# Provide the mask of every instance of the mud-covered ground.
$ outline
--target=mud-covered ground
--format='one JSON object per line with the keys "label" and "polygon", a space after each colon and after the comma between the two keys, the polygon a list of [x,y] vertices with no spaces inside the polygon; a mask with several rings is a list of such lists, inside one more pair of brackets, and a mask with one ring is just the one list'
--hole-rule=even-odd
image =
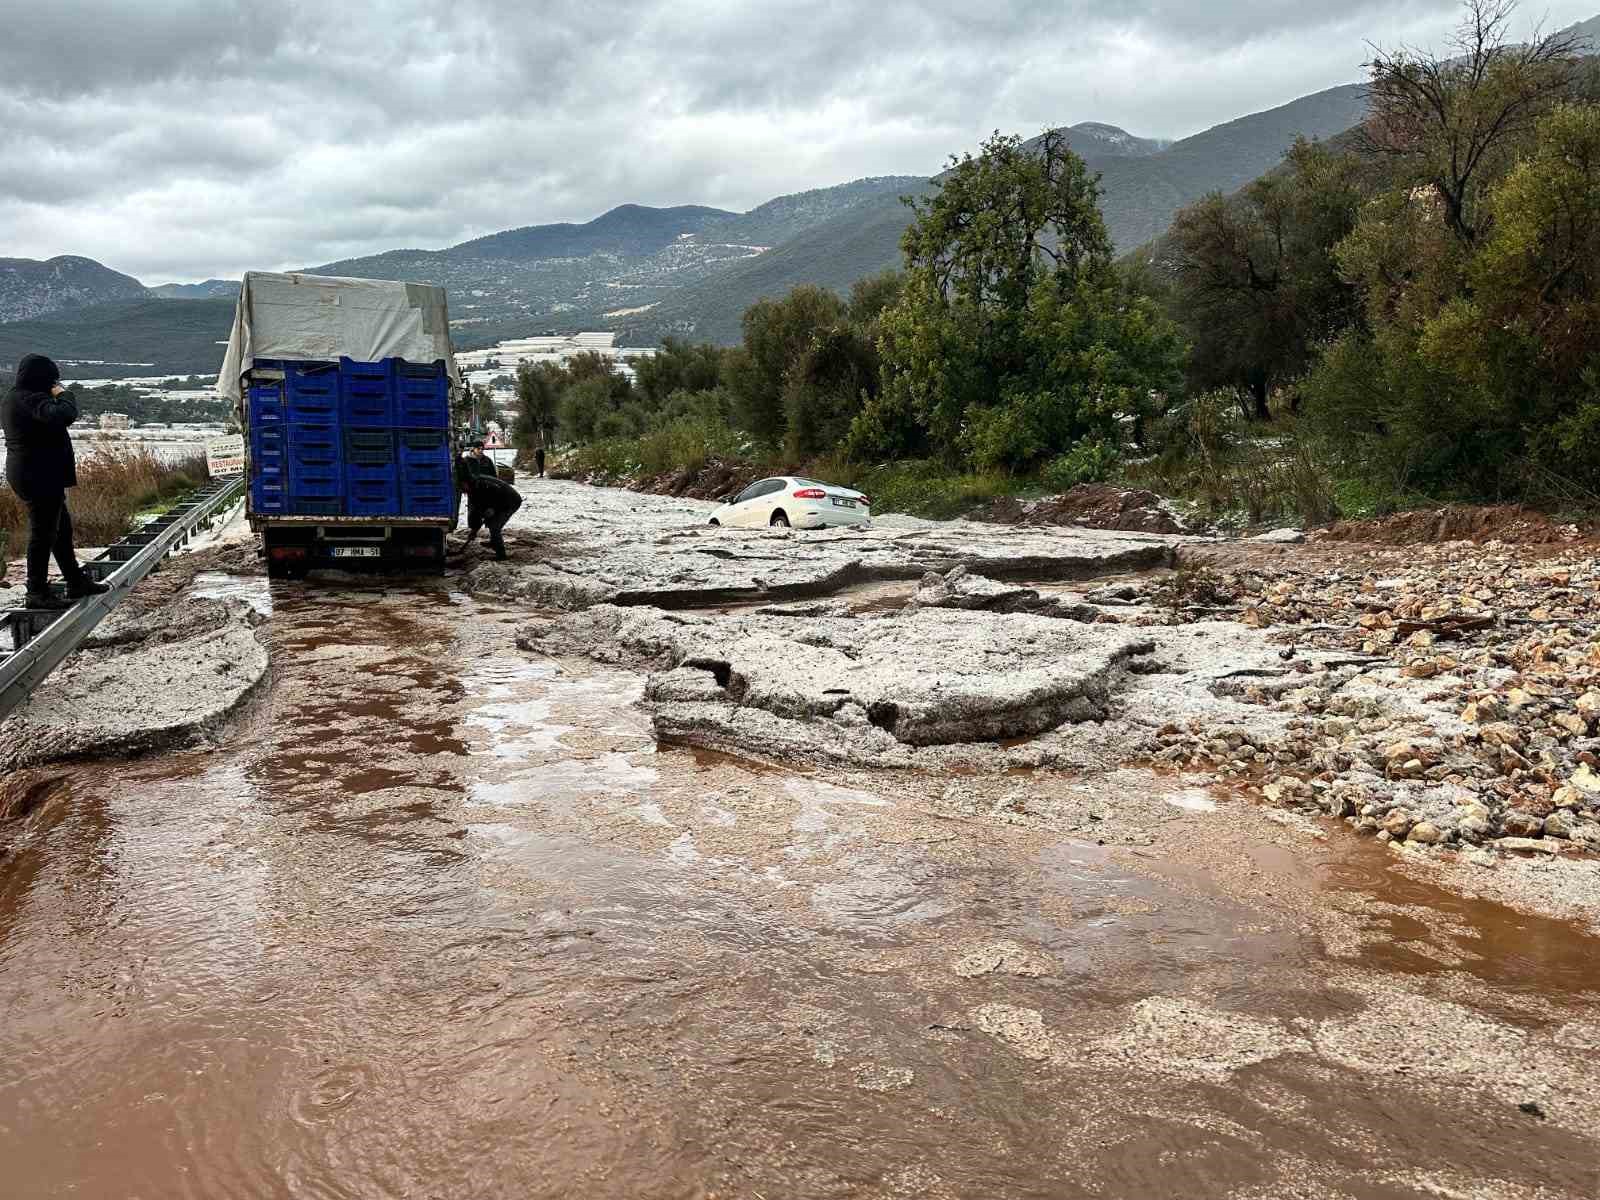
{"label": "mud-covered ground", "polygon": [[[862,539],[703,531],[694,504],[531,482],[506,567],[467,560],[442,580],[266,582],[228,545],[152,579],[145,611],[158,629],[222,605],[264,649],[269,671],[220,727],[132,759],[34,764],[19,815],[0,830],[0,1152],[8,1196],[1167,1197],[1592,1197],[1600,1184],[1600,942],[1585,926],[1582,850],[1527,860],[1492,844],[1402,847],[1249,790],[1318,773],[1271,761],[1296,714],[1251,693],[1288,666],[1330,695],[1366,686],[1384,647],[1280,639],[1281,626],[1249,624],[1221,565],[1216,596],[1155,594],[1191,542],[891,523]],[[1188,720],[1236,722],[1264,745],[1254,769],[1186,742]],[[1398,664],[1373,701],[1439,707]],[[1526,902],[1559,879],[1575,898],[1560,920]]]}

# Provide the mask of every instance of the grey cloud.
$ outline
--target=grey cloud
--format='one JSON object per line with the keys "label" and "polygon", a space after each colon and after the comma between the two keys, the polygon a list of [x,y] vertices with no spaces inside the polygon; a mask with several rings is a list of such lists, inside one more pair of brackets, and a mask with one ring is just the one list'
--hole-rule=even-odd
{"label": "grey cloud", "polygon": [[[774,195],[869,174],[930,172],[996,127],[1030,135],[1046,125],[1103,119],[1148,135],[1178,136],[1357,76],[1366,37],[1439,43],[1454,22],[1455,0],[1304,2],[1300,0],[1136,0],[1116,6],[1074,0],[888,0],[882,3],[739,3],[732,0],[556,0],[366,0],[1,0],[0,163],[28,165],[0,172],[0,255],[87,254],[150,280],[230,275],[249,266],[302,266],[394,247],[434,247],[513,225],[590,218],[620,202],[748,207]],[[1559,0],[1549,14],[1560,25],[1587,16],[1583,0]]]}

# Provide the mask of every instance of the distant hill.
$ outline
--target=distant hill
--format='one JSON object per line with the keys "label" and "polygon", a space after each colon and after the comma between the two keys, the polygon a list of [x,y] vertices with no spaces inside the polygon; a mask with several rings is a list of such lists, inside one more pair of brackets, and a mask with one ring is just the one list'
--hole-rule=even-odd
{"label": "distant hill", "polygon": [[114,271],[91,259],[75,256],[59,256],[43,261],[15,258],[0,258],[0,322],[20,320],[113,300],[148,297],[149,293],[138,280]]}
{"label": "distant hill", "polygon": [[1159,153],[1172,145],[1171,139],[1154,139],[1138,137],[1116,126],[1093,122],[1084,122],[1063,129],[1073,150],[1086,159],[1106,157],[1146,157]]}
{"label": "distant hill", "polygon": [[665,335],[681,335],[728,345],[740,341],[743,312],[760,298],[781,295],[799,283],[812,283],[844,293],[856,280],[900,263],[899,240],[908,223],[909,210],[899,198],[903,195],[925,196],[935,188],[931,180],[913,178],[896,192],[887,192],[800,233],[763,254],[736,263],[680,289],[647,313],[614,324],[627,344],[649,344]]}
{"label": "distant hill", "polygon": [[315,273],[431,282],[448,288],[454,338],[467,348],[531,327],[597,326],[645,311],[683,287],[899,187],[903,181],[889,178],[866,180],[779,197],[743,214],[694,205],[663,209],[623,205],[588,223],[530,226],[477,238],[440,250],[399,250],[307,268]]}
{"label": "distant hill", "polygon": [[212,279],[196,284],[175,284],[153,285],[148,290],[154,297],[165,299],[190,299],[237,298],[240,288],[240,281]]}
{"label": "distant hill", "polygon": [[225,343],[231,330],[235,306],[234,299],[168,300],[150,298],[115,301],[0,325],[0,375],[10,372],[25,353],[43,353],[57,360],[68,379],[161,375],[214,374],[220,369]]}
{"label": "distant hill", "polygon": [[[1298,135],[1325,139],[1349,129],[1365,116],[1364,87],[1349,85],[1310,95],[1278,108],[1244,117],[1170,144],[1136,137],[1114,126],[1086,123],[1066,128],[1071,145],[1101,177],[1102,209],[1117,250],[1127,251],[1162,233],[1180,208],[1212,190],[1233,191],[1277,164]],[[801,282],[843,290],[858,277],[901,264],[899,240],[911,217],[898,192],[923,194],[935,185],[926,180],[919,186],[881,192],[757,257],[735,263],[668,296],[649,311],[613,321],[625,341],[651,342],[668,333],[728,343],[738,340],[742,311],[761,297],[779,295]]]}
{"label": "distant hill", "polygon": [[778,197],[742,214],[712,225],[698,235],[701,239],[773,247],[825,225],[836,218],[863,205],[899,195],[924,184],[926,178],[918,176],[885,176],[866,178],[833,187],[817,189]]}
{"label": "distant hill", "polygon": [[1586,21],[1577,23],[1562,31],[1575,34],[1587,42],[1587,47],[1591,52],[1600,53],[1600,14]]}
{"label": "distant hill", "polygon": [[655,253],[686,234],[692,234],[738,215],[727,211],[701,206],[684,206],[662,209],[626,203],[583,225],[563,224],[524,227],[463,242],[439,253],[455,260],[472,259],[524,261],[544,259],[580,258],[598,255],[644,257]]}

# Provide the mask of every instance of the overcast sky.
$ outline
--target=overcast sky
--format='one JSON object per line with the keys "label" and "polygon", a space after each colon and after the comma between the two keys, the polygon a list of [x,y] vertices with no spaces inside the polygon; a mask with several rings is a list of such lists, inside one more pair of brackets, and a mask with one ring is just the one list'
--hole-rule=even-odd
{"label": "overcast sky", "polygon": [[[152,283],[310,265],[399,246],[433,248],[521,224],[587,220],[620,203],[700,203],[742,211],[773,196],[874,174],[927,174],[995,128],[1031,136],[1047,125],[1103,120],[1145,136],[1177,137],[1359,77],[1367,39],[1440,46],[1459,16],[1457,0],[1131,0],[1115,4],[1062,0],[887,0],[736,3],[713,0],[369,0],[0,0],[0,258],[83,254]],[[1600,12],[1600,0],[1525,4],[1521,23],[1559,28]]]}

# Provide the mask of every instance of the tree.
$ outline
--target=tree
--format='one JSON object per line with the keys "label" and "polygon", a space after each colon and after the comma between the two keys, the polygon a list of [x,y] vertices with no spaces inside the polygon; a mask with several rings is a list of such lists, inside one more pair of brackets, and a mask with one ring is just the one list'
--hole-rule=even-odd
{"label": "tree", "polygon": [[557,434],[560,396],[567,381],[565,372],[555,363],[544,362],[536,364],[522,364],[517,367],[515,382],[517,413],[514,429],[514,439],[517,445],[526,448],[553,445]]}
{"label": "tree", "polygon": [[616,413],[610,379],[592,373],[565,387],[561,393],[559,413],[559,424],[564,437],[581,445],[603,436],[617,436],[626,431]]}
{"label": "tree", "polygon": [[1537,34],[1526,43],[1509,43],[1508,28],[1518,0],[1466,0],[1464,19],[1451,44],[1453,52],[1441,57],[1405,47],[1391,50],[1376,49],[1369,65],[1371,112],[1360,137],[1366,150],[1398,159],[1412,172],[1416,183],[1434,188],[1441,199],[1445,224],[1458,239],[1470,245],[1481,237],[1487,217],[1479,205],[1487,184],[1504,166],[1512,145],[1529,134],[1539,119],[1554,103],[1573,95],[1582,77],[1579,40],[1572,33]]}
{"label": "tree", "polygon": [[901,242],[908,268],[903,292],[880,317],[879,349],[883,359],[883,390],[853,421],[848,447],[855,457],[893,455],[925,447],[951,459],[970,458],[980,465],[1024,470],[1088,437],[1117,441],[1122,418],[1135,417],[1157,393],[1180,383],[1181,346],[1174,330],[1147,297],[1129,293],[1112,267],[1110,240],[1098,207],[1098,184],[1059,132],[1048,132],[1030,144],[996,133],[977,156],[952,160],[937,192],[927,200],[910,202],[916,217]]}
{"label": "tree", "polygon": [[791,459],[832,451],[844,440],[857,413],[876,391],[880,372],[879,356],[870,336],[848,321],[842,321],[816,334],[791,369],[785,386],[786,432],[785,448]]}
{"label": "tree", "polygon": [[729,359],[727,381],[734,396],[738,421],[761,441],[776,445],[785,435],[787,420],[784,398],[790,372],[810,346],[814,335],[840,321],[846,306],[832,291],[813,285],[799,285],[779,300],[764,299],[749,308],[743,316],[743,353]]}
{"label": "tree", "polygon": [[1333,250],[1353,229],[1368,183],[1358,158],[1300,138],[1290,152],[1284,168],[1255,182],[1233,199],[1214,193],[1178,213],[1170,235],[1174,286],[1169,306],[1191,342],[1188,378],[1196,392],[1228,387],[1250,402],[1240,404],[1248,418],[1269,419],[1269,398],[1274,389],[1304,372],[1317,345],[1350,324],[1357,308],[1354,290],[1341,278]]}
{"label": "tree", "polygon": [[1306,383],[1309,413],[1330,444],[1343,448],[1349,468],[1392,489],[1466,498],[1503,497],[1548,490],[1591,502],[1600,491],[1600,105],[1567,103],[1553,107],[1507,157],[1506,171],[1483,179],[1475,240],[1465,241],[1450,224],[1448,207],[1436,189],[1394,189],[1364,206],[1356,229],[1337,249],[1338,262],[1365,300],[1365,329],[1354,331],[1330,348]]}
{"label": "tree", "polygon": [[632,363],[636,374],[636,388],[644,405],[651,410],[659,409],[673,393],[680,391],[700,392],[716,389],[721,381],[725,352],[722,348],[708,344],[696,345],[671,337],[665,337],[656,355],[640,357]]}
{"label": "tree", "polygon": [[905,274],[899,270],[890,269],[858,279],[852,286],[846,307],[846,316],[851,325],[864,329],[875,326],[881,314],[898,300],[905,287]]}

